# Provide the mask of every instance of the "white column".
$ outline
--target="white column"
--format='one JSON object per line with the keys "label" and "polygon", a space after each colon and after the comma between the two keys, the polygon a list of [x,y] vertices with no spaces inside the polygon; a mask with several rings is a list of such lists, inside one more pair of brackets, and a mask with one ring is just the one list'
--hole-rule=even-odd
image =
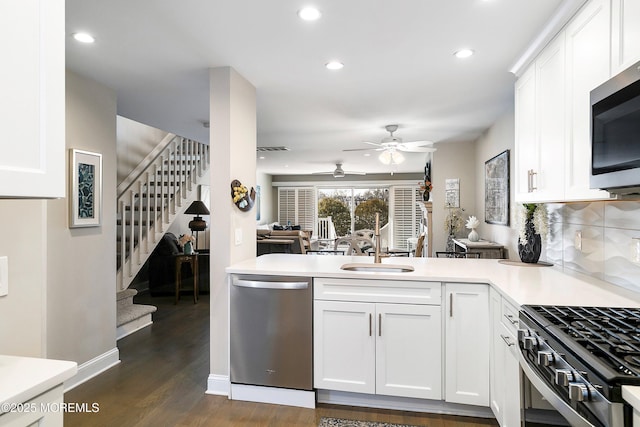
{"label": "white column", "polygon": [[[210,69],[210,140],[211,158],[210,175],[211,197],[210,240],[209,245],[211,249],[210,266],[210,364],[211,374],[209,380],[208,393],[225,394],[224,384],[228,379],[228,288],[224,269],[230,265],[256,256],[256,215],[255,208],[247,212],[240,211],[232,201],[230,182],[236,178],[249,189],[256,186],[256,91],[253,85],[229,66]],[[241,242],[236,245],[236,236],[240,236]]]}

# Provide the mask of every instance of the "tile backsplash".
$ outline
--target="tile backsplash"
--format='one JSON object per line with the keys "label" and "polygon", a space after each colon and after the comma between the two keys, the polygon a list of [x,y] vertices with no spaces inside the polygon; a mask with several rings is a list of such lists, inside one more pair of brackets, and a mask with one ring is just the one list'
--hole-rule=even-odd
{"label": "tile backsplash", "polygon": [[601,201],[597,202],[571,203],[559,203],[547,204],[549,215],[550,234],[544,250],[544,258],[548,261],[562,266],[635,291],[640,293],[640,262],[634,262],[632,254],[640,234],[640,202],[630,201]]}

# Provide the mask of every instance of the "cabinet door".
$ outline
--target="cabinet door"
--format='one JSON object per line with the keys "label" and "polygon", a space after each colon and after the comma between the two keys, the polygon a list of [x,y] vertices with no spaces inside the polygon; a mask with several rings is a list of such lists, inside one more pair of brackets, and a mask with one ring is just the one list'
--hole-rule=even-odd
{"label": "cabinet door", "polygon": [[441,310],[439,306],[394,304],[376,304],[376,394],[441,400],[442,396],[441,386],[442,382]]}
{"label": "cabinet door", "polygon": [[501,335],[505,337],[503,344],[503,365],[504,387],[503,414],[501,427],[517,427],[521,426],[522,405],[520,379],[520,368],[516,352],[518,351],[516,338],[511,335],[503,323]]}
{"label": "cabinet door", "polygon": [[531,188],[530,171],[538,169],[538,150],[535,135],[536,113],[536,96],[535,73],[535,66],[530,66],[528,70],[519,78],[515,85],[515,197],[516,201],[528,201],[531,194]]}
{"label": "cabinet door", "polygon": [[612,9],[612,75],[615,75],[627,68],[631,66],[640,59],[640,27],[638,24],[640,21],[640,2],[637,0],[612,0]]}
{"label": "cabinet door", "polygon": [[610,74],[610,0],[591,0],[579,13],[566,28],[566,78],[568,123],[566,137],[565,200],[582,200],[605,199],[610,197],[608,192],[588,189],[591,164],[591,136],[590,91],[607,80]]}
{"label": "cabinet door", "polygon": [[365,393],[375,393],[375,333],[374,314],[375,304],[369,303],[325,301],[314,301],[314,384],[316,388]]}
{"label": "cabinet door", "polygon": [[501,337],[502,329],[502,320],[501,307],[502,299],[499,293],[491,288],[490,295],[491,339],[490,372],[490,406],[499,424],[503,427],[505,392],[505,382],[504,359],[505,355],[504,348],[504,342]]}
{"label": "cabinet door", "polygon": [[531,201],[545,201],[562,200],[564,196],[564,162],[565,130],[565,47],[564,34],[560,33],[544,50],[536,61],[536,137],[538,148],[538,167],[534,170],[533,183],[535,189],[532,193]]}
{"label": "cabinet door", "polygon": [[489,361],[490,343],[489,296],[488,285],[449,283],[446,285],[445,322],[445,398],[447,402],[484,406],[489,407]]}
{"label": "cabinet door", "polygon": [[0,50],[6,60],[0,71],[0,116],[2,120],[3,141],[0,145],[0,197],[65,197],[65,139],[65,0],[21,0],[0,2]]}

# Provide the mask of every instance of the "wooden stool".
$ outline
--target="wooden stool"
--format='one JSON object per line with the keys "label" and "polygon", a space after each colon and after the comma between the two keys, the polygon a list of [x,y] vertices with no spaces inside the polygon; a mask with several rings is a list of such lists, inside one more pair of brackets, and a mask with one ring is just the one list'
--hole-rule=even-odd
{"label": "wooden stool", "polygon": [[198,254],[192,254],[188,255],[184,254],[179,254],[175,256],[175,267],[176,271],[175,286],[175,304],[177,304],[180,298],[181,280],[182,275],[181,272],[183,263],[189,263],[191,267],[193,274],[193,288],[194,304],[198,302]]}

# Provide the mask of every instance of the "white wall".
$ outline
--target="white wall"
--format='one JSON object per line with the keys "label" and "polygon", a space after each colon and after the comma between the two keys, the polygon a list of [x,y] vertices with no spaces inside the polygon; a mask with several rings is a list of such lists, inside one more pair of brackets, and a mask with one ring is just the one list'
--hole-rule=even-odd
{"label": "white wall", "polygon": [[140,123],[121,116],[117,116],[117,156],[118,160],[117,165],[117,183],[120,184],[138,165],[169,133]]}
{"label": "white wall", "polygon": [[[244,212],[239,210],[231,200],[231,180],[237,179],[248,188],[256,186],[256,90],[247,80],[230,67],[210,69],[211,172],[210,177],[212,209],[210,222],[216,225],[211,228],[211,247],[215,244],[216,255],[211,257],[210,292],[210,332],[211,378],[220,379],[217,383],[224,389],[213,390],[209,387],[211,392],[225,393],[228,386],[228,291],[225,268],[230,265],[256,256],[255,210]],[[235,232],[241,233],[241,244],[235,245]]]}
{"label": "white wall", "polygon": [[98,83],[67,71],[66,80],[66,149],[77,148],[101,153],[103,164],[102,223],[99,227],[69,229],[68,224],[69,198],[47,201],[47,238],[47,357],[72,360],[81,364],[115,348],[116,312],[116,266],[115,262],[116,244],[116,97],[113,91]]}
{"label": "white wall", "polygon": [[261,186],[260,209],[260,219],[256,221],[259,224],[268,224],[277,221],[277,206],[275,206],[274,191],[272,191],[272,175],[261,173],[256,173],[256,179],[257,185]]}
{"label": "white wall", "polygon": [[[512,105],[510,110],[504,113],[476,142],[476,162],[475,191],[478,196],[475,201],[474,215],[480,220],[480,226],[477,230],[481,238],[503,244],[507,251],[508,258],[518,260],[517,243],[518,234],[514,225],[515,202],[514,204],[515,172],[514,132],[514,113]],[[510,191],[510,217],[509,226],[489,224],[484,222],[485,193],[484,170],[484,162],[508,149],[510,153],[509,159],[510,163]]]}
{"label": "white wall", "polygon": [[0,200],[0,256],[8,256],[9,282],[9,294],[0,298],[0,354],[39,357],[45,356],[44,334],[45,330],[46,263],[46,202],[38,200]]}

